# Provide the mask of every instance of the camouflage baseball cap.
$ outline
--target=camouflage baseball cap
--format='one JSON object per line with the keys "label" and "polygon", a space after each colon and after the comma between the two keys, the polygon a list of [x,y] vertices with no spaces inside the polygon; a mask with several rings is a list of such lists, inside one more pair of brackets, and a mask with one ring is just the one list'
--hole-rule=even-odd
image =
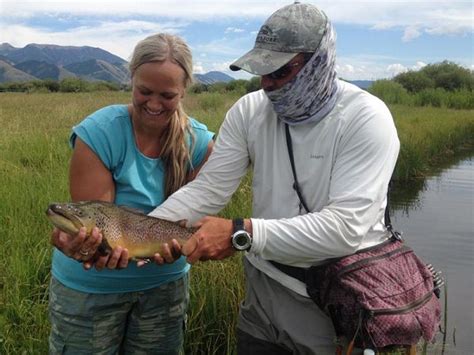
{"label": "camouflage baseball cap", "polygon": [[231,70],[236,71],[241,69],[253,74],[260,75],[266,75],[278,69],[287,63],[299,53],[306,52],[315,52],[319,45],[327,27],[328,20],[326,15],[320,10],[314,6],[309,4],[302,4],[295,0],[295,3],[284,7],[273,13],[266,21],[260,29],[256,39],[254,48],[230,65]]}

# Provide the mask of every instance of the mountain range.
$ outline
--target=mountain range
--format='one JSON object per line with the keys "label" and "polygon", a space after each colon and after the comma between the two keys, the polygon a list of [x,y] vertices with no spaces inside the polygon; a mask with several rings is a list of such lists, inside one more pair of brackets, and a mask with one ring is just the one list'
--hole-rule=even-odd
{"label": "mountain range", "polygon": [[[11,82],[19,82],[50,79],[59,80],[70,77],[75,77],[89,81],[107,81],[122,84],[128,84],[130,75],[127,61],[102,49],[88,46],[64,46],[45,44],[29,44],[22,48],[17,48],[3,42],[0,46],[0,83]],[[195,80],[200,83],[207,84],[212,84],[216,82],[228,82],[235,79],[230,76],[220,72],[213,71],[205,74],[195,74]]]}
{"label": "mountain range", "polygon": [[[29,44],[22,48],[17,48],[7,43],[2,43],[0,47],[0,83],[13,82],[21,82],[46,79],[59,80],[71,77],[91,81],[105,81],[128,85],[130,76],[127,61],[103,49],[89,46],[63,46],[47,44]],[[197,83],[208,85],[220,82],[226,83],[235,79],[224,73],[217,71],[211,71],[205,74],[194,74],[194,78]],[[366,80],[350,81],[363,89],[369,88],[373,81]]]}

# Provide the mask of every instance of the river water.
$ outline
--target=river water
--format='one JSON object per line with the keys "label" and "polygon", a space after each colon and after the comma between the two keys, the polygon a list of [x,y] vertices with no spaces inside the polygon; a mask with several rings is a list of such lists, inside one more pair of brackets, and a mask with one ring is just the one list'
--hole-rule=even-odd
{"label": "river water", "polygon": [[[470,355],[474,354],[474,218],[473,208],[474,204],[474,157],[464,159],[421,183],[414,184],[409,187],[397,187],[400,191],[393,193],[392,210],[392,223],[396,230],[403,231],[403,236],[408,245],[412,247],[422,259],[434,265],[436,269],[442,270],[447,281],[447,297],[448,301],[447,314],[448,323],[446,345],[444,354],[451,354]],[[436,347],[427,353],[441,354],[440,335]],[[441,298],[444,309],[444,291]]]}

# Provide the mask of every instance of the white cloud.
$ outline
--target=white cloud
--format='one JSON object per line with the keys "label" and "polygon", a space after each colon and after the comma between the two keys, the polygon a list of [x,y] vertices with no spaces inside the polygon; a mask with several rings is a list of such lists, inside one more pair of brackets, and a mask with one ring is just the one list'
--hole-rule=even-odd
{"label": "white cloud", "polygon": [[[265,18],[274,11],[283,6],[288,4],[288,1],[238,0],[202,0],[197,3],[193,0],[140,0],[134,1],[98,0],[80,0],[76,1],[58,0],[1,0],[0,5],[0,16],[5,19],[18,18],[28,18],[36,15],[55,14],[64,14],[98,16],[119,16],[123,17],[138,16],[150,17],[155,16],[193,20],[232,18]],[[468,33],[473,30],[472,15],[472,2],[464,0],[414,0],[410,1],[400,0],[321,0],[319,1],[309,1],[324,10],[333,22],[338,23],[363,25],[378,29],[383,29],[396,27],[407,28],[417,24],[422,32],[425,28],[428,33],[435,34]]]}
{"label": "white cloud", "polygon": [[193,65],[193,73],[199,74],[203,74],[205,73],[204,66],[203,68],[202,63],[198,62]]}
{"label": "white cloud", "polygon": [[169,22],[160,24],[153,22],[131,20],[119,22],[101,22],[92,26],[82,26],[63,31],[53,31],[43,27],[35,28],[22,25],[13,25],[4,27],[0,35],[0,43],[7,42],[15,47],[22,47],[30,43],[51,44],[77,46],[81,46],[86,45],[94,47],[99,47],[117,55],[127,60],[130,56],[136,43],[147,36],[158,32],[179,33],[184,24]]}
{"label": "white cloud", "polygon": [[420,36],[421,34],[422,33],[418,30],[417,26],[408,26],[407,28],[406,26],[402,40],[404,42],[408,42]]}
{"label": "white cloud", "polygon": [[391,64],[386,68],[386,72],[389,76],[390,77],[396,76],[398,74],[408,71],[408,68],[403,65],[399,63],[395,63],[397,64]]}
{"label": "white cloud", "polygon": [[[244,27],[247,18],[260,23],[277,9],[290,3],[286,0],[222,0],[218,1],[204,0],[197,2],[193,0],[138,0],[134,1],[100,0],[79,0],[75,1],[59,0],[0,0],[0,43],[7,42],[17,47],[22,47],[29,43],[47,43],[63,45],[88,45],[102,48],[128,60],[135,44],[149,34],[163,31],[185,35],[189,26],[203,22],[225,24],[221,27],[223,33],[235,33],[224,38],[210,40],[204,35],[190,43],[195,57],[201,61],[195,65],[196,72],[215,70],[225,71],[236,78],[247,75],[243,72],[228,72],[228,64],[251,48],[257,32],[252,28]],[[375,31],[394,29],[403,33],[402,41],[421,41],[425,36],[452,35],[462,34],[472,36],[472,1],[449,0],[306,0],[323,9],[336,25],[355,25]],[[338,75],[349,80],[363,79],[372,80],[392,76],[404,70],[417,70],[424,65],[419,59],[429,62],[443,59],[428,57],[404,59],[401,52],[399,58],[374,57],[338,58]],[[48,18],[54,19],[55,23],[63,22],[66,29],[53,30],[49,27]],[[450,58],[472,68],[472,58]],[[360,48],[360,54],[366,49]],[[29,21],[33,19],[42,21]]]}
{"label": "white cloud", "polygon": [[426,66],[427,64],[423,62],[419,61],[418,60],[415,64],[414,66],[413,64],[412,70],[419,70]]}
{"label": "white cloud", "polygon": [[232,27],[229,27],[225,29],[225,33],[241,33],[246,31],[244,29]]}

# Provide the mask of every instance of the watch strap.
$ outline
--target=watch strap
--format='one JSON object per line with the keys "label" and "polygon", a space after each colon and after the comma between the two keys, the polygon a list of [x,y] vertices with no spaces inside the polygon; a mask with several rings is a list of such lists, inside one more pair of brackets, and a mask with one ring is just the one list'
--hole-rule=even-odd
{"label": "watch strap", "polygon": [[245,232],[244,219],[242,218],[236,218],[232,220],[233,224],[233,233],[238,232],[236,231],[244,230]]}

